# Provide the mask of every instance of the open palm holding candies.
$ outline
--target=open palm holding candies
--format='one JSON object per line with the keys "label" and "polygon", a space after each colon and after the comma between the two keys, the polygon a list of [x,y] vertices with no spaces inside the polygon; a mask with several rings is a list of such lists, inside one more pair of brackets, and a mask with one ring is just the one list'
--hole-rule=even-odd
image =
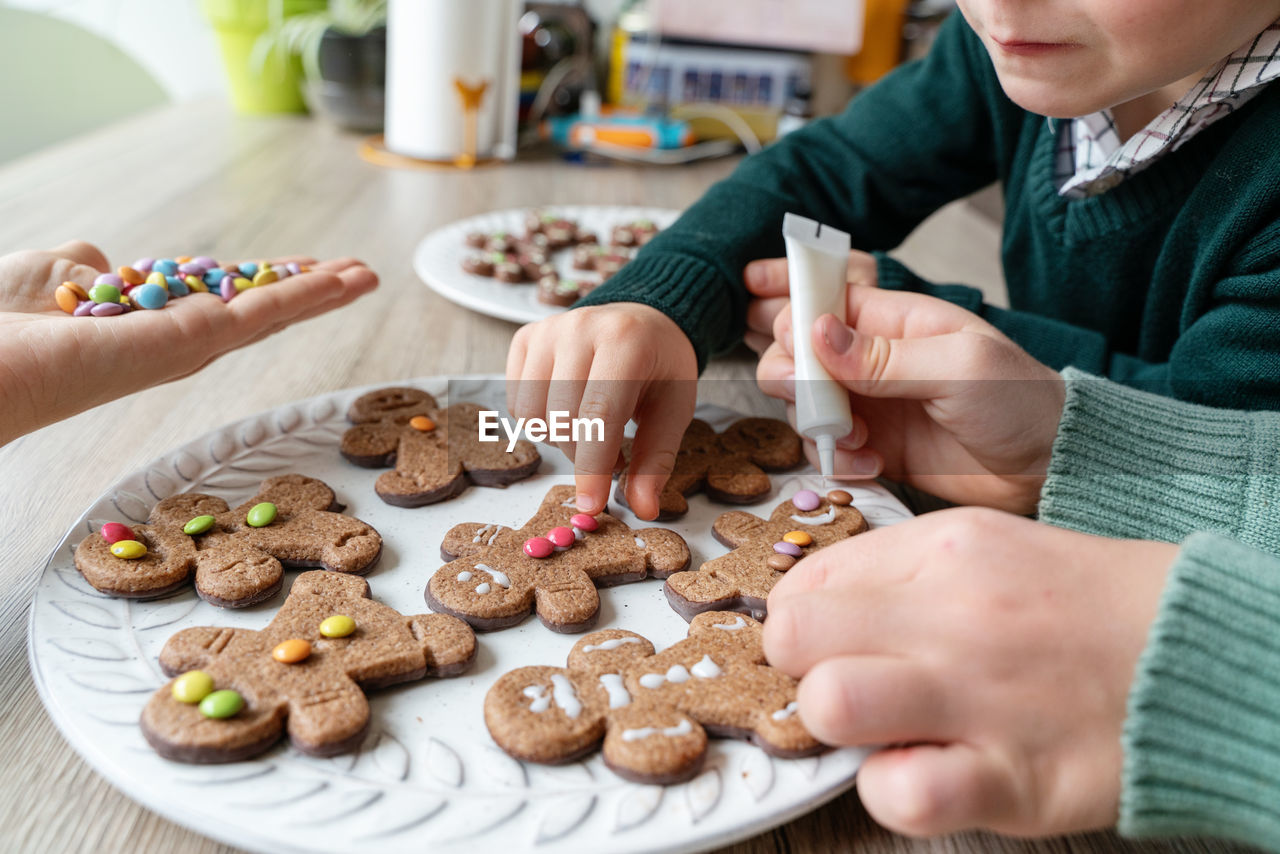
{"label": "open palm holding candies", "polygon": [[[207,268],[203,276],[180,272],[181,265],[215,263],[213,258],[136,259],[122,275],[93,245],[75,241],[50,251],[27,250],[0,256],[0,361],[7,369],[0,378],[0,443],[113,399],[196,372],[224,353],[258,340],[289,325],[343,306],[377,287],[377,276],[356,259],[346,258],[320,262],[303,257],[269,259],[266,264],[280,278],[269,285],[237,291],[228,303],[219,297],[219,288],[205,282],[246,278],[229,264]],[[146,287],[165,295],[162,309],[139,309],[134,297]],[[81,322],[69,317],[127,315],[110,323]]]}

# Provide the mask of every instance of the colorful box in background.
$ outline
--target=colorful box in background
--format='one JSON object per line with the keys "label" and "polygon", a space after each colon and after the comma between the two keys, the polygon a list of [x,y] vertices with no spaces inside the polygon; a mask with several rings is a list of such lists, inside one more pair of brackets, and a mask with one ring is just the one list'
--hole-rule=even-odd
{"label": "colorful box in background", "polygon": [[835,2],[831,0],[696,0],[649,0],[654,27],[665,36],[824,53],[849,55],[858,53],[862,43],[864,8],[862,0]]}

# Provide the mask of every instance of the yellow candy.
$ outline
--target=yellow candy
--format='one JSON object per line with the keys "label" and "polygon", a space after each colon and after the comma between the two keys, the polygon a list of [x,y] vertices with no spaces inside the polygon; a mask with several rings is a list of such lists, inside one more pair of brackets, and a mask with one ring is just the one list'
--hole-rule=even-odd
{"label": "yellow candy", "polygon": [[128,560],[133,560],[141,558],[147,554],[147,549],[144,544],[136,540],[122,540],[110,545],[110,552],[116,557]]}
{"label": "yellow candy", "polygon": [[237,292],[241,292],[250,288],[253,287],[253,282],[247,278],[241,277],[235,277],[232,283]]}
{"label": "yellow candy", "polygon": [[258,287],[273,283],[279,280],[279,274],[269,268],[259,269],[253,278],[253,286]]}
{"label": "yellow candy", "polygon": [[152,271],[146,278],[146,283],[158,285],[167,289],[168,286],[166,278],[164,274],[158,271]]}
{"label": "yellow candy", "polygon": [[326,618],[321,624],[319,630],[321,635],[331,638],[341,638],[354,633],[356,626],[355,622],[351,617],[344,615],[336,615]]}
{"label": "yellow candy", "polygon": [[783,535],[783,541],[802,547],[810,546],[814,540],[809,533],[803,531],[795,530],[787,533]]}
{"label": "yellow candy", "polygon": [[174,680],[171,690],[173,698],[179,702],[189,704],[197,704],[214,691],[214,679],[204,671],[194,670],[185,672]]}
{"label": "yellow candy", "polygon": [[122,294],[118,302],[124,305],[132,306],[132,302],[130,297],[126,294]]}
{"label": "yellow candy", "polygon": [[189,274],[184,277],[184,282],[192,292],[206,292],[207,288],[199,277]]}

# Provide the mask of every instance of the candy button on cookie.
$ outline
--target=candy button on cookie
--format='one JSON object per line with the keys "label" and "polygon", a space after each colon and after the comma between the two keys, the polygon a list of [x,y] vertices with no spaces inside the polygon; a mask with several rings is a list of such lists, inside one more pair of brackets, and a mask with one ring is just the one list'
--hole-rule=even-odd
{"label": "candy button on cookie", "polygon": [[806,489],[798,491],[792,499],[793,505],[799,510],[806,512],[815,510],[820,506],[821,500],[817,493],[811,490]]}
{"label": "candy button on cookie", "polygon": [[546,537],[533,537],[526,540],[523,546],[523,551],[529,556],[536,559],[540,559],[548,557],[553,553],[555,547],[552,541]]}
{"label": "candy button on cookie", "polygon": [[789,555],[777,553],[769,557],[767,564],[770,568],[779,571],[785,571],[791,568],[797,562],[795,557]]}
{"label": "candy button on cookie", "polygon": [[259,528],[268,526],[276,520],[278,513],[276,505],[269,502],[261,502],[249,510],[246,519],[248,525]]}
{"label": "candy button on cookie", "polygon": [[844,490],[834,490],[828,493],[827,498],[832,504],[839,506],[848,506],[852,503],[853,499],[851,494]]}
{"label": "candy button on cookie", "polygon": [[545,537],[556,547],[561,548],[567,548],[572,546],[577,541],[572,528],[560,526],[551,529]]}
{"label": "candy button on cookie", "polygon": [[786,533],[782,536],[784,541],[801,547],[805,547],[811,545],[813,541],[813,537],[805,531],[794,530]]}
{"label": "candy button on cookie", "polygon": [[199,702],[199,710],[204,717],[215,719],[222,719],[229,718],[239,713],[245,706],[243,697],[236,691],[228,689],[212,691]]}
{"label": "candy button on cookie", "polygon": [[132,529],[121,523],[109,522],[103,524],[100,530],[101,535],[108,544],[114,544],[126,540],[136,540],[136,536]]}
{"label": "candy button on cookie", "polygon": [[353,618],[345,615],[334,615],[327,618],[320,624],[319,631],[322,636],[330,638],[340,638],[350,636],[355,630],[356,624]]}
{"label": "candy button on cookie", "polygon": [[278,662],[286,664],[294,664],[306,660],[311,654],[312,646],[307,640],[295,638],[283,641],[275,646],[272,651],[272,657]]}
{"label": "candy button on cookie", "polygon": [[214,680],[208,673],[198,670],[192,670],[184,673],[177,677],[172,684],[171,691],[173,697],[176,701],[187,704],[198,704],[214,691]]}
{"label": "candy button on cookie", "polygon": [[802,549],[798,546],[792,543],[782,541],[774,544],[773,548],[776,553],[797,558],[802,555]]}
{"label": "candy button on cookie", "polygon": [[422,432],[428,432],[433,431],[436,427],[435,422],[430,418],[424,415],[418,415],[411,418],[409,422],[410,426],[415,429]]}
{"label": "candy button on cookie", "polygon": [[135,560],[144,557],[147,553],[147,549],[144,544],[136,540],[122,540],[110,545],[111,554],[119,558],[129,560]]}
{"label": "candy button on cookie", "polygon": [[214,516],[210,515],[203,515],[192,518],[183,527],[183,533],[192,536],[203,534],[212,529],[216,520]]}

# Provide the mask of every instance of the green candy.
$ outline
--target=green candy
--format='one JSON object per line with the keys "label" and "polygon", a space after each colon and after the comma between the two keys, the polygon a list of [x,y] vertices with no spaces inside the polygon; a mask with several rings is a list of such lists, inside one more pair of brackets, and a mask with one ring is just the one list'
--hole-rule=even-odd
{"label": "green candy", "polygon": [[262,502],[250,509],[247,515],[246,520],[248,525],[259,528],[269,526],[277,517],[277,508],[275,504],[268,502]]}
{"label": "green candy", "polygon": [[236,691],[228,689],[214,691],[203,698],[199,703],[199,710],[202,715],[208,718],[223,719],[231,717],[239,713],[244,707],[245,703],[243,697]]}
{"label": "green candy", "polygon": [[99,284],[92,287],[89,291],[90,300],[98,304],[107,303],[115,303],[120,301],[121,294],[119,289],[113,285],[107,284]]}
{"label": "green candy", "polygon": [[193,518],[184,525],[183,529],[183,533],[194,536],[208,532],[214,525],[215,521],[215,517],[211,515],[202,515]]}

